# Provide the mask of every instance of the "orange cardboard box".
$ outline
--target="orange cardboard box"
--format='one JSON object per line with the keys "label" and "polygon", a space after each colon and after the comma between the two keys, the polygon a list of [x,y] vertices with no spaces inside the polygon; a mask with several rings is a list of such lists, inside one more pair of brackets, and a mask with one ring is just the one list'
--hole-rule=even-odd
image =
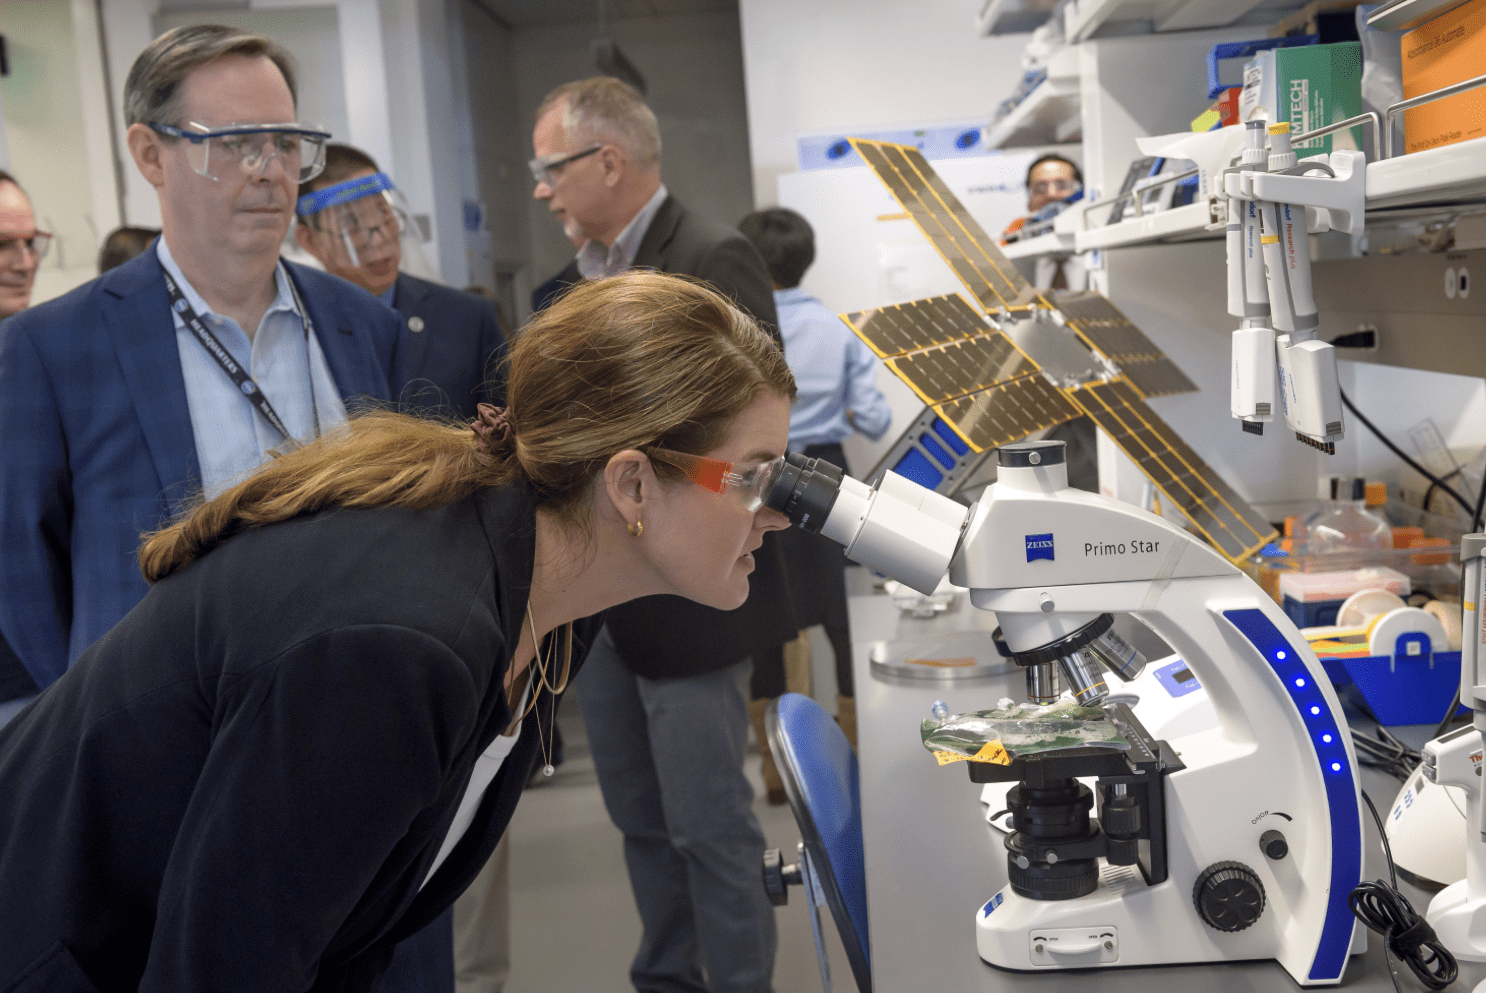
{"label": "orange cardboard box", "polygon": [[[1486,0],[1473,0],[1401,36],[1403,94],[1405,98],[1412,98],[1486,73]],[[1459,142],[1486,135],[1486,86],[1405,111],[1405,146],[1409,153]]]}

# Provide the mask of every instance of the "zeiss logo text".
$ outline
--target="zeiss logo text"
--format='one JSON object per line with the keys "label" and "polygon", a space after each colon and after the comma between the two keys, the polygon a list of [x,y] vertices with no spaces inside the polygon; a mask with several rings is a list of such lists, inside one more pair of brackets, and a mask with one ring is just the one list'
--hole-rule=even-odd
{"label": "zeiss logo text", "polygon": [[1055,560],[1053,533],[1025,535],[1026,559],[1030,562],[1038,559]]}

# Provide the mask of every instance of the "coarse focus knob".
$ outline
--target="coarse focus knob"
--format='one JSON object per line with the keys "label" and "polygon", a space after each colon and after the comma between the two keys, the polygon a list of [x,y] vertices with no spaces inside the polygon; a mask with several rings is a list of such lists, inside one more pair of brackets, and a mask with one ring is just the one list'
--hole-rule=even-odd
{"label": "coarse focus knob", "polygon": [[764,852],[762,870],[764,887],[773,906],[786,906],[788,901],[787,886],[798,885],[802,883],[801,868],[799,864],[785,865],[779,849],[769,849]]}
{"label": "coarse focus knob", "polygon": [[1246,929],[1256,922],[1261,915],[1265,905],[1265,896],[1261,881],[1254,871],[1240,862],[1226,861],[1213,864],[1203,871],[1196,880],[1193,893],[1194,903],[1201,919],[1210,926],[1220,931],[1233,933]]}
{"label": "coarse focus knob", "polygon": [[1288,842],[1280,831],[1271,829],[1264,832],[1259,839],[1261,849],[1267,857],[1273,860],[1279,860],[1285,858],[1288,853]]}

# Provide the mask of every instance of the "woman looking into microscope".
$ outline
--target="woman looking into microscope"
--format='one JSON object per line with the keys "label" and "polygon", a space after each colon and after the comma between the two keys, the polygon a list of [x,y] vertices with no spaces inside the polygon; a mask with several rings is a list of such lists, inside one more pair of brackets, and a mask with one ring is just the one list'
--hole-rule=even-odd
{"label": "woman looking into microscope", "polygon": [[152,588],[144,601],[0,734],[0,988],[27,990],[360,990],[374,988],[394,945],[438,916],[478,873],[506,826],[533,763],[549,763],[553,710],[612,604],[668,592],[724,610],[743,605],[762,535],[788,522],[760,505],[772,462],[785,453],[793,380],[772,338],[711,289],[673,277],[640,271],[577,286],[519,337],[509,360],[509,409],[485,408],[471,430],[384,412],[357,417],[337,433],[285,455],[144,542],[139,561]]}

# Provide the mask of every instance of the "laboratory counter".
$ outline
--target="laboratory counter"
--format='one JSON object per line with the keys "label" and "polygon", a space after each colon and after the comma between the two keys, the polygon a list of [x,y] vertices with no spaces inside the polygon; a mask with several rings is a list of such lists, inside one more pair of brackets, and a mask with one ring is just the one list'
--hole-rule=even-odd
{"label": "laboratory counter", "polygon": [[[1202,989],[1207,993],[1270,993],[1301,988],[1274,960],[1038,972],[1007,972],[983,962],[976,951],[975,911],[1007,883],[1004,836],[985,821],[980,785],[970,781],[962,763],[939,768],[921,745],[919,727],[935,700],[944,699],[952,713],[987,709],[1001,697],[1025,698],[1023,671],[1009,663],[979,677],[943,682],[876,674],[869,657],[988,658],[995,617],[972,607],[962,595],[948,611],[924,620],[900,612],[886,595],[850,597],[872,973],[875,993],[920,993],[925,990],[996,993],[1034,989],[1137,993]],[[1352,957],[1339,989],[1381,993],[1395,989],[1386,971],[1382,941],[1369,934],[1367,952]],[[1378,770],[1363,768],[1363,786],[1383,815],[1389,810],[1401,784]],[[1375,826],[1365,809],[1365,879],[1388,878]],[[1468,991],[1486,976],[1486,964],[1463,963],[1454,990]],[[1400,888],[1421,915],[1431,895],[1401,880]],[[1406,966],[1395,962],[1402,990],[1422,989]],[[1428,738],[1429,728],[1403,735],[1414,748]]]}

